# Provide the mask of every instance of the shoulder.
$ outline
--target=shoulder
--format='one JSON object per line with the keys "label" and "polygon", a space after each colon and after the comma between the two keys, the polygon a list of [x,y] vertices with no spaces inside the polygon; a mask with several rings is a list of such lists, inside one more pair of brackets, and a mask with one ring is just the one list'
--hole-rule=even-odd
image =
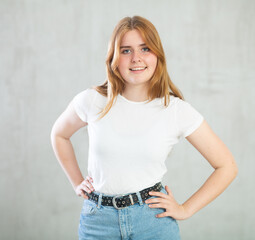
{"label": "shoulder", "polygon": [[182,105],[185,101],[181,99],[178,97],[171,95],[170,96],[170,105],[177,106]]}
{"label": "shoulder", "polygon": [[190,103],[191,102],[189,102],[178,97],[172,96],[171,95],[172,99],[172,104],[174,104],[178,110],[179,109],[184,110],[188,108],[192,107]]}
{"label": "shoulder", "polygon": [[97,91],[91,87],[90,87],[88,88],[87,88],[77,93],[77,95],[86,96],[84,95],[92,96],[98,93],[97,92]]}
{"label": "shoulder", "polygon": [[178,127],[180,135],[181,136],[186,137],[192,133],[194,131],[200,126],[204,119],[204,117],[201,113],[199,109],[200,108],[194,107],[191,103],[186,101],[179,98],[176,98],[176,120]]}
{"label": "shoulder", "polygon": [[96,95],[97,95],[97,91],[95,89],[91,88],[87,88],[79,92],[73,97],[72,102],[75,110],[77,114],[84,122],[88,122],[90,118],[90,113],[91,107]]}
{"label": "shoulder", "polygon": [[92,101],[95,96],[96,96],[98,92],[94,89],[92,87],[88,87],[90,88],[87,88],[77,93],[76,94],[73,99],[75,100],[73,101]]}
{"label": "shoulder", "polygon": [[175,102],[175,109],[177,117],[179,117],[179,121],[181,119],[192,119],[192,118],[201,120],[203,117],[201,113],[200,114],[200,109],[195,106],[192,104],[191,103],[179,98],[180,97],[175,97],[175,100],[172,102]]}
{"label": "shoulder", "polygon": [[73,97],[72,101],[75,107],[76,105],[77,109],[79,107],[81,109],[89,109],[92,103],[97,95],[97,91],[94,89],[90,87],[91,88],[87,88],[79,92]]}

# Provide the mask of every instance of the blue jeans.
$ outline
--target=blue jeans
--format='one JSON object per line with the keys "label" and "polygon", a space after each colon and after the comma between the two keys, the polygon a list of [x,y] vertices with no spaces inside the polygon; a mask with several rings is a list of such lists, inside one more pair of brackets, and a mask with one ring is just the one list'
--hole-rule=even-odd
{"label": "blue jeans", "polygon": [[[159,218],[154,217],[158,214],[166,211],[162,208],[150,208],[147,204],[143,202],[140,194],[138,191],[137,194],[139,201],[135,204],[119,210],[112,206],[107,206],[101,205],[101,199],[99,196],[98,204],[90,200],[84,199],[84,201],[80,216],[80,222],[78,232],[79,236],[79,240],[146,240],[180,240],[180,235],[178,223],[174,218],[168,216]],[[167,194],[165,188],[163,187],[160,192]],[[93,191],[97,194],[101,194],[99,192]],[[115,195],[106,195],[110,197]],[[154,198],[159,196],[150,196]],[[101,195],[106,196],[102,192]]]}

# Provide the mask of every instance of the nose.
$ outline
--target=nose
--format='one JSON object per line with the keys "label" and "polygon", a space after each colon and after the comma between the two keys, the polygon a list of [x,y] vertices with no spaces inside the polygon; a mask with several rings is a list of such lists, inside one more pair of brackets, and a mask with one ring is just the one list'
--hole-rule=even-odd
{"label": "nose", "polygon": [[141,61],[141,57],[139,51],[133,51],[132,58],[132,62],[136,62]]}

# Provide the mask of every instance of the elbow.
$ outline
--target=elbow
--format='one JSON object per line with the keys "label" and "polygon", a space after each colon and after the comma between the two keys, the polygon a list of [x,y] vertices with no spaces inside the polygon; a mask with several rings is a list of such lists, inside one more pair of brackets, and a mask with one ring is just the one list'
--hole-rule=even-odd
{"label": "elbow", "polygon": [[54,145],[56,138],[56,134],[53,130],[53,128],[50,133],[50,141],[52,145]]}
{"label": "elbow", "polygon": [[233,158],[231,162],[232,170],[234,177],[235,178],[238,174],[238,167],[236,162],[234,158]]}
{"label": "elbow", "polygon": [[55,128],[53,127],[50,133],[50,139],[52,144],[58,140],[56,139],[70,140],[70,137],[67,137],[63,136],[63,134]]}
{"label": "elbow", "polygon": [[50,133],[50,139],[52,140],[56,135],[56,122],[55,122],[52,127]]}
{"label": "elbow", "polygon": [[238,174],[238,167],[236,166],[234,166],[232,170],[232,173],[231,182],[235,180]]}
{"label": "elbow", "polygon": [[236,163],[235,163],[233,167],[233,171],[232,169],[234,177],[235,178],[238,174],[238,167]]}
{"label": "elbow", "polygon": [[237,176],[238,174],[238,167],[234,159],[230,162],[232,163],[227,167],[229,168],[229,172],[231,173],[233,181]]}
{"label": "elbow", "polygon": [[57,134],[56,133],[54,126],[53,126],[50,133],[50,137],[51,141],[55,138]]}
{"label": "elbow", "polygon": [[227,176],[231,179],[233,180],[237,177],[238,173],[238,167],[234,159],[232,157],[231,161],[230,161],[224,165],[220,167],[215,168],[215,170],[221,169],[225,172],[226,176]]}
{"label": "elbow", "polygon": [[53,145],[56,141],[56,140],[59,136],[59,134],[56,128],[53,126],[50,133],[50,140]]}

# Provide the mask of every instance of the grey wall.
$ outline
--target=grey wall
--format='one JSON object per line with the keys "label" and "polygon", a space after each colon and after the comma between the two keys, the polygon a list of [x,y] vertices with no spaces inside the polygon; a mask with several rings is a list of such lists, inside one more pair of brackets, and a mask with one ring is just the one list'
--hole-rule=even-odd
{"label": "grey wall", "polygon": [[[114,27],[121,18],[127,16],[140,15],[149,19],[156,27],[161,37],[167,58],[168,69],[173,82],[180,88],[185,97],[205,118],[212,128],[231,150],[239,166],[239,175],[225,192],[209,205],[187,220],[178,222],[183,240],[211,240],[218,239],[245,240],[252,239],[255,233],[254,226],[255,201],[254,186],[254,151],[255,141],[253,137],[255,117],[254,109],[255,63],[255,0],[223,0],[209,1],[189,0],[185,1],[163,0],[124,1],[116,0],[107,1],[69,0],[48,1],[0,0],[0,62],[1,154],[0,174],[1,200],[0,238],[14,240],[27,239],[76,239],[80,212],[83,199],[77,197],[55,157],[50,142],[50,133],[53,123],[64,110],[75,94],[92,85],[101,84],[106,78],[104,64],[108,41]],[[183,139],[174,149],[167,160],[168,171],[163,180],[172,190],[177,200],[181,203],[193,194],[214,170],[193,146]],[[84,127],[71,138],[82,172],[87,175],[88,134]]]}

